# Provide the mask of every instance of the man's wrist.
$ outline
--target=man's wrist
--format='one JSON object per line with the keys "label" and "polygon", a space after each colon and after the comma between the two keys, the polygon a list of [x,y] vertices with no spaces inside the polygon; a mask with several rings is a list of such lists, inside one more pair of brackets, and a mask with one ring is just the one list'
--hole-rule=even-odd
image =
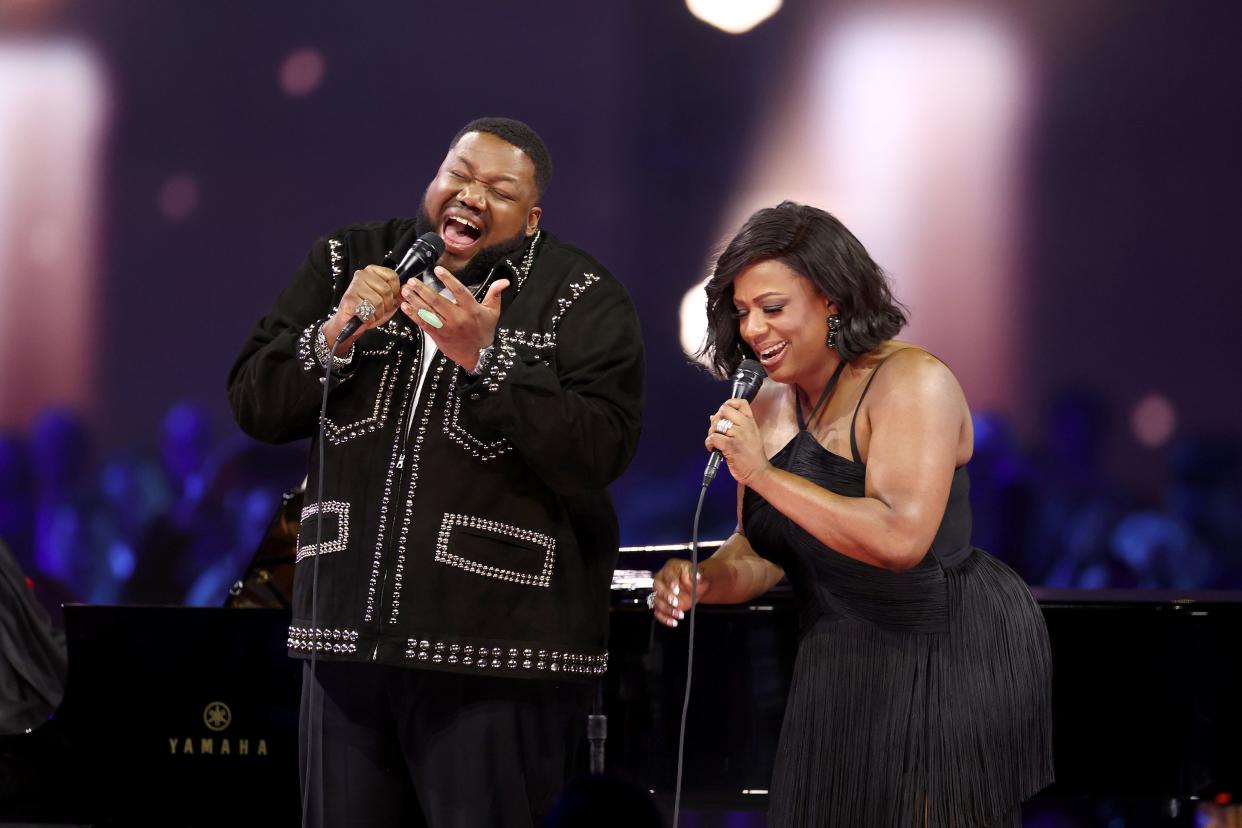
{"label": "man's wrist", "polygon": [[341,369],[350,365],[353,361],[356,349],[356,343],[352,343],[345,355],[333,355],[325,334],[324,324],[318,328],[315,338],[314,349],[317,360],[321,366],[326,367],[330,358],[334,369]]}
{"label": "man's wrist", "polygon": [[477,361],[473,369],[467,371],[468,375],[472,377],[476,377],[482,374],[487,368],[494,357],[495,351],[495,343],[479,349]]}

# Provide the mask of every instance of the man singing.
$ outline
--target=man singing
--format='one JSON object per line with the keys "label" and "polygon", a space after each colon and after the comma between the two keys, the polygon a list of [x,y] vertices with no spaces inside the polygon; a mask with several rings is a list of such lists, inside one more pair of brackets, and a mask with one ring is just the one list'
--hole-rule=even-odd
{"label": "man singing", "polygon": [[[241,428],[255,438],[275,442],[312,437],[309,481],[298,542],[290,652],[316,661],[303,667],[300,743],[307,825],[536,825],[567,778],[595,685],[607,666],[608,591],[618,547],[617,521],[606,486],[623,472],[637,447],[643,398],[644,357],[638,321],[627,292],[596,260],[538,227],[552,163],[542,139],[525,124],[505,118],[482,118],[457,132],[415,218],[349,226],[322,237],[246,343],[228,378],[229,403]],[[395,272],[378,264],[411,226],[443,236],[444,252],[435,269],[401,284]],[[332,354],[331,345],[354,315],[366,322]],[[334,372],[321,433],[318,421],[327,361]],[[318,491],[320,439],[324,455],[322,492]]]}

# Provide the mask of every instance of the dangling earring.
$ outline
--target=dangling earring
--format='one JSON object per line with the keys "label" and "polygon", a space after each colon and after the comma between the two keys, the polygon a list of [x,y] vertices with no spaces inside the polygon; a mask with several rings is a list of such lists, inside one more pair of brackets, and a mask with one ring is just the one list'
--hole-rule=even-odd
{"label": "dangling earring", "polygon": [[826,342],[827,347],[831,349],[837,347],[838,341],[838,336],[841,326],[840,316],[836,314],[832,314],[827,317],[828,331]]}

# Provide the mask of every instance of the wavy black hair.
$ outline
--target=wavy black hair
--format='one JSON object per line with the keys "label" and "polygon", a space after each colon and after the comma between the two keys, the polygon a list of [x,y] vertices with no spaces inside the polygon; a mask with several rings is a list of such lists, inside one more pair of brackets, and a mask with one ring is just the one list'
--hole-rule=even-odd
{"label": "wavy black hair", "polygon": [[818,208],[786,201],[772,208],[760,209],[751,216],[720,253],[706,288],[708,329],[703,347],[699,353],[722,378],[731,375],[742,359],[756,357],[741,337],[733,299],[735,279],[747,268],[766,260],[777,260],[804,277],[838,306],[841,323],[836,348],[843,360],[852,361],[898,333],[907,322],[906,309],[894,299],[887,276],[872,259],[858,239],[834,216]]}
{"label": "wavy black hair", "polygon": [[486,133],[498,137],[524,152],[531,160],[535,169],[535,181],[539,198],[542,198],[551,179],[553,169],[549,150],[541,138],[530,126],[518,120],[502,117],[483,117],[474,120],[462,127],[453,138],[449,146],[451,150],[465,134],[472,132]]}

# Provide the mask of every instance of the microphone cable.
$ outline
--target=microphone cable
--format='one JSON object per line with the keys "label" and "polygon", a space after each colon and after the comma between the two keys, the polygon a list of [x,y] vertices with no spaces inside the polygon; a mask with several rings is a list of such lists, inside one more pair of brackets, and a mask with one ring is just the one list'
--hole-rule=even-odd
{"label": "microphone cable", "polygon": [[707,491],[711,481],[706,479],[701,486],[695,511],[692,530],[691,553],[692,574],[690,595],[692,604],[689,613],[686,679],[682,710],[680,717],[674,797],[674,810],[672,828],[677,828],[679,817],[683,770],[685,735],[692,681],[694,656],[695,626],[698,605],[697,600],[698,578],[699,528],[701,513]]}
{"label": "microphone cable", "polygon": [[306,828],[312,767],[314,754],[321,753],[311,735],[312,729],[321,739],[322,725],[320,710],[320,725],[313,729],[311,724],[315,717],[314,698],[318,690],[315,680],[318,648],[317,629],[317,590],[323,519],[322,496],[324,487],[326,410],[331,386],[332,370],[338,348],[344,337],[344,330],[330,348],[323,380],[324,387],[319,417],[317,443],[318,451],[318,464],[315,495],[316,513],[315,550],[311,582],[310,655],[309,662],[310,680],[307,688],[310,698],[307,703],[306,766],[303,773],[301,825]]}
{"label": "microphone cable", "polygon": [[[718,449],[713,451],[705,470],[694,515],[691,546],[691,606],[689,614],[686,683],[679,728],[674,803],[673,828],[678,827],[684,760],[685,731],[687,722],[693,670],[695,631],[698,605],[697,597],[699,578],[699,528],[702,509],[707,491],[715,477],[723,457],[722,452]],[[752,357],[740,361],[734,372],[730,399],[737,398],[749,401],[754,399],[767,375],[762,365]]]}
{"label": "microphone cable", "polygon": [[[317,686],[315,681],[318,647],[317,624],[317,590],[323,519],[322,497],[324,484],[326,423],[326,411],[331,385],[332,369],[339,346],[364,323],[356,316],[348,321],[329,349],[323,380],[324,387],[317,432],[318,454],[318,467],[315,496],[316,512],[315,551],[312,567],[310,634],[310,682],[309,693],[313,700]],[[380,263],[395,270],[403,283],[408,272],[421,265],[424,269],[432,266],[444,252],[444,241],[436,232],[427,232],[411,243],[411,239],[417,231],[417,225],[412,225],[397,241]],[[306,756],[307,763],[303,776],[302,805],[302,826],[305,828],[310,786],[312,746],[308,737]],[[395,256],[402,248],[407,250],[399,261]],[[322,723],[317,731],[321,734]],[[322,326],[318,335],[322,335]]]}

